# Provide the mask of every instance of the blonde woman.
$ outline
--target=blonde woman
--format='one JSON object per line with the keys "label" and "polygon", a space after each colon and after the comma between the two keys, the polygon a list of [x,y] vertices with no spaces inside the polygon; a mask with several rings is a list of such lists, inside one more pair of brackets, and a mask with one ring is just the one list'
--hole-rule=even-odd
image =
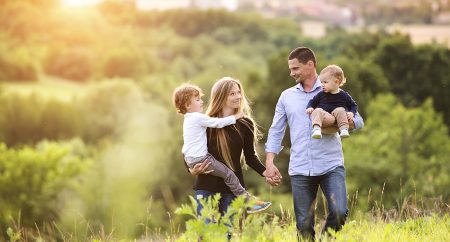
{"label": "blonde woman", "polygon": [[[242,153],[246,164],[262,176],[265,169],[258,156],[255,150],[255,146],[259,132],[256,124],[252,118],[251,114],[251,110],[240,81],[229,77],[223,77],[216,82],[212,88],[210,102],[207,109],[206,114],[211,117],[221,118],[236,114],[243,110],[245,117],[236,121],[235,125],[230,125],[220,129],[213,129],[209,128],[207,132],[208,146],[208,150],[211,155],[234,171],[240,182],[243,187],[245,186],[242,170],[241,157]],[[197,177],[194,185],[195,197],[199,205],[197,211],[200,214],[202,207],[198,200],[220,193],[221,197],[219,204],[219,211],[224,214],[235,197],[223,180],[219,177],[207,174],[209,163],[206,161],[195,166],[190,170],[191,174]],[[258,204],[261,210],[265,210],[271,205],[269,201]]]}

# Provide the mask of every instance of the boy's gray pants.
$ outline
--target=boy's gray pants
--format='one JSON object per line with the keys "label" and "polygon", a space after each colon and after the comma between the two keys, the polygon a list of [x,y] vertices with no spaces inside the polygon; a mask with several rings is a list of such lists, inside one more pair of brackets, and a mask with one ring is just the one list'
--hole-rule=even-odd
{"label": "boy's gray pants", "polygon": [[237,196],[249,193],[242,186],[239,180],[232,170],[223,163],[215,159],[210,153],[206,155],[201,157],[185,157],[185,161],[189,168],[193,168],[196,164],[201,163],[207,159],[211,163],[208,168],[208,170],[212,170],[212,172],[208,174],[222,178],[227,186],[229,187],[232,193]]}

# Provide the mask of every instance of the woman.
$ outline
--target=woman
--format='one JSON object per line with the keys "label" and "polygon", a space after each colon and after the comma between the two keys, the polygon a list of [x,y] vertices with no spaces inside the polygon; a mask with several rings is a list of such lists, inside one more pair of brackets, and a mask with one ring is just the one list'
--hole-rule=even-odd
{"label": "woman", "polygon": [[[232,169],[240,181],[241,185],[245,187],[242,170],[241,159],[241,155],[243,152],[246,164],[262,176],[265,169],[264,165],[260,161],[255,150],[255,146],[259,133],[257,125],[253,120],[251,116],[251,110],[240,82],[230,77],[224,77],[217,81],[212,88],[210,102],[206,112],[210,117],[224,117],[235,114],[242,110],[246,114],[244,118],[237,120],[236,124],[219,129],[208,129],[208,150],[211,155]],[[220,193],[219,209],[222,214],[226,212],[227,208],[235,197],[223,180],[219,177],[207,175],[208,162],[196,165],[193,169],[190,169],[191,174],[197,177],[194,185],[195,195],[198,205],[197,213],[200,214],[202,207],[198,200]],[[271,203],[262,203],[257,205],[261,206],[261,210],[268,208]]]}

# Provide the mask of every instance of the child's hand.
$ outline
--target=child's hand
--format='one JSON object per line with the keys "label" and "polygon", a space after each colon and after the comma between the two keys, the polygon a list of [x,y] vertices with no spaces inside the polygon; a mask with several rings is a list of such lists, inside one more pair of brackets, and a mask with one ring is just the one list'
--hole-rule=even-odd
{"label": "child's hand", "polygon": [[349,119],[353,119],[354,115],[352,112],[347,112],[347,118]]}
{"label": "child's hand", "polygon": [[234,115],[236,119],[236,120],[241,118],[244,117],[244,112],[242,111],[240,111]]}
{"label": "child's hand", "polygon": [[307,114],[311,114],[314,110],[314,108],[307,108],[306,111]]}

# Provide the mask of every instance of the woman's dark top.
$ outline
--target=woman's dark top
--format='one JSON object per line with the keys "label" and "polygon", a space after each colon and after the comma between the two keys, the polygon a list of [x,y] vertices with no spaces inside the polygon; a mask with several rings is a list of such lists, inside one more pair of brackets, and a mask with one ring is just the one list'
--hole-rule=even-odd
{"label": "woman's dark top", "polygon": [[[244,152],[245,161],[248,165],[262,176],[262,174],[265,170],[265,166],[262,164],[257,156],[254,146],[253,124],[249,118],[238,119],[235,125],[226,126],[223,129],[228,137],[228,146],[230,150],[230,154],[234,168],[234,172],[238,178],[242,186],[245,187],[240,159],[242,152]],[[202,174],[197,176],[194,185],[194,190],[204,190],[212,192],[228,193],[232,193],[222,178],[215,176]],[[220,154],[219,147],[217,140],[217,129],[211,128],[207,129],[208,147],[208,152],[219,161],[225,163],[224,160]],[[245,122],[251,125],[245,126],[244,122]],[[240,133],[237,132],[238,129]]]}

